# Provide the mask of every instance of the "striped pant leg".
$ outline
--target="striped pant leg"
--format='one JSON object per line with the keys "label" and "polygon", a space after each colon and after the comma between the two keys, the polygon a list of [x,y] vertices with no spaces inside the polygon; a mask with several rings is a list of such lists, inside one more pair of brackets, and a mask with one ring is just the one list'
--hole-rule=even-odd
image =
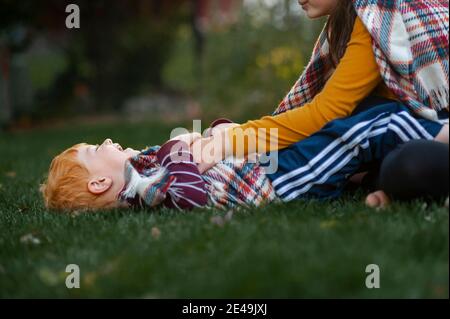
{"label": "striped pant leg", "polygon": [[278,164],[276,172],[268,175],[278,196],[284,201],[303,198],[311,198],[328,199],[338,197],[342,192],[350,176],[357,172],[362,165],[380,161],[391,151],[399,145],[411,140],[418,139],[432,140],[440,131],[442,124],[422,119],[417,119],[400,103],[394,102],[374,107],[368,110],[346,118],[335,120],[329,123],[322,129],[308,138],[292,145],[288,148],[270,155],[278,158]]}

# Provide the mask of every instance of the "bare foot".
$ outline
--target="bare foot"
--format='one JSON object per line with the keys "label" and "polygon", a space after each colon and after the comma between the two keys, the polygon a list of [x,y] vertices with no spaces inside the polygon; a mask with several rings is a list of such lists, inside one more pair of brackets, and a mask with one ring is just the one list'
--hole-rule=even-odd
{"label": "bare foot", "polygon": [[372,193],[367,196],[365,201],[366,205],[372,208],[384,208],[389,204],[390,200],[386,194],[382,191],[381,190]]}

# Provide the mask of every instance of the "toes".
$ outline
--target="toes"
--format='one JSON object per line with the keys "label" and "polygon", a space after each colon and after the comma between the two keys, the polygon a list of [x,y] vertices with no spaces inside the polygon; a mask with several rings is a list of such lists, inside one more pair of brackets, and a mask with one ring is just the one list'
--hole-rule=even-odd
{"label": "toes", "polygon": [[384,208],[389,204],[390,200],[386,194],[382,191],[377,191],[376,194],[379,200],[379,206],[380,208]]}
{"label": "toes", "polygon": [[375,195],[375,193],[370,193],[366,198],[366,202],[365,200],[366,205],[372,208],[375,208],[380,206],[380,201],[378,197],[378,196]]}
{"label": "toes", "polygon": [[372,208],[380,208],[380,209],[384,208],[388,205],[390,201],[387,195],[382,191],[377,191],[370,194],[366,197],[366,202],[365,200],[366,205]]}

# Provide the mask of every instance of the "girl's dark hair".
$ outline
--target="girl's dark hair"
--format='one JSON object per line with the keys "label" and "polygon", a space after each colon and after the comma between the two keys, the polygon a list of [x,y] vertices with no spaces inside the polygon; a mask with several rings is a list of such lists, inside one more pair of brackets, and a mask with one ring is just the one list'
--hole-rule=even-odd
{"label": "girl's dark hair", "polygon": [[351,35],[356,17],[356,12],[353,6],[352,0],[338,0],[338,4],[328,18],[325,28],[327,35],[327,39],[329,44],[332,63],[335,68],[345,52],[347,44]]}

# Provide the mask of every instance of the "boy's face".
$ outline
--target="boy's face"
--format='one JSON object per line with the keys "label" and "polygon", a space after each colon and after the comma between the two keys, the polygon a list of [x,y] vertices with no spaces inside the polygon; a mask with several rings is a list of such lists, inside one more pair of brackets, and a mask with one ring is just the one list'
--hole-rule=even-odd
{"label": "boy's face", "polygon": [[83,145],[78,150],[79,159],[83,162],[91,174],[95,171],[106,169],[110,171],[119,169],[123,171],[125,162],[127,159],[139,153],[139,152],[129,148],[123,150],[119,143],[114,143],[111,139],[107,138],[101,145]]}
{"label": "boy's face", "polygon": [[106,191],[111,190],[110,193],[120,192],[125,183],[124,178],[124,170],[126,160],[133,156],[138,154],[140,152],[129,148],[123,150],[119,144],[113,143],[111,139],[107,139],[100,145],[83,145],[78,148],[78,159],[86,168],[90,174],[90,179],[88,183],[88,188],[92,193],[99,194],[105,193]]}

